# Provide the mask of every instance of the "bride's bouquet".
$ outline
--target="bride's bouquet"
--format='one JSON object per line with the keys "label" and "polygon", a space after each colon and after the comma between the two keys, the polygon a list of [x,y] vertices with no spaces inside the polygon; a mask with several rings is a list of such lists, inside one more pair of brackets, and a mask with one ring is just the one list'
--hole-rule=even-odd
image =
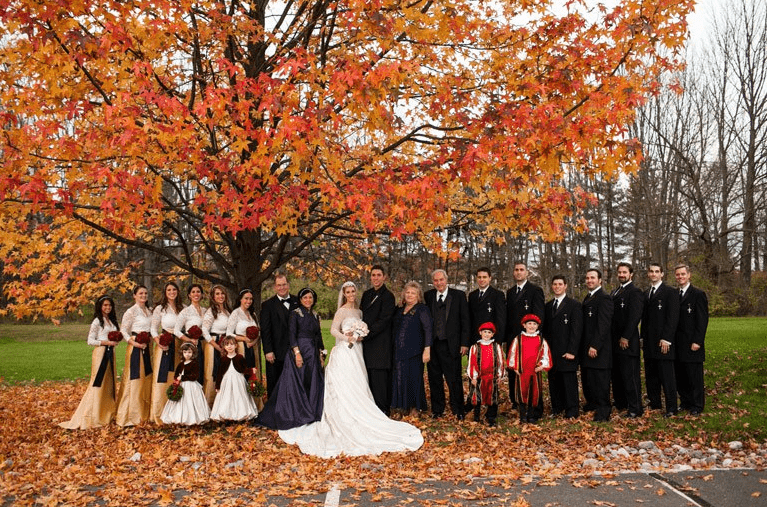
{"label": "bride's bouquet", "polygon": [[353,340],[349,341],[348,347],[351,348],[355,345],[353,344],[369,334],[369,330],[366,323],[358,318],[351,317],[346,319],[342,322],[341,329],[342,333],[345,335],[351,331]]}

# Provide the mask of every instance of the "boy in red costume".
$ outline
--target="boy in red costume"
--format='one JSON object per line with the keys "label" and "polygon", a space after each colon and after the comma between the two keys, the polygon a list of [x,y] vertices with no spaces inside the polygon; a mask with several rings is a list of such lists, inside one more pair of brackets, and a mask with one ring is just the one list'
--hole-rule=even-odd
{"label": "boy in red costume", "polygon": [[505,368],[503,354],[500,344],[495,342],[494,337],[496,330],[495,325],[491,322],[485,322],[478,328],[480,339],[470,348],[468,361],[467,372],[470,382],[469,391],[466,403],[466,410],[473,408],[475,421],[479,421],[481,405],[488,406],[485,415],[487,423],[491,427],[495,425],[498,408],[498,384],[504,373]]}
{"label": "boy in red costume", "polygon": [[526,422],[537,423],[543,412],[542,379],[542,372],[552,368],[552,360],[548,344],[538,331],[541,322],[539,317],[534,314],[527,314],[521,320],[524,330],[514,338],[509,348],[507,360],[507,367],[517,373],[515,389],[516,400],[519,405],[520,422]]}

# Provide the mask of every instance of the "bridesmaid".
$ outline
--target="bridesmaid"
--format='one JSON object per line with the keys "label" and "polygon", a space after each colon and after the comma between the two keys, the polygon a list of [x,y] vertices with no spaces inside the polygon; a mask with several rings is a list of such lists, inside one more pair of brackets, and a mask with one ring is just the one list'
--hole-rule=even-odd
{"label": "bridesmaid", "polygon": [[109,332],[119,332],[114,302],[111,297],[104,295],[97,299],[94,312],[95,318],[91,324],[87,339],[87,344],[94,347],[92,355],[92,371],[89,385],[75,413],[69,421],[60,423],[60,427],[68,429],[88,429],[108,425],[116,413],[115,390],[114,348],[118,342],[109,340]]}
{"label": "bridesmaid", "polygon": [[[202,385],[204,378],[204,373],[203,369],[204,361],[204,351],[202,347],[205,341],[202,332],[202,321],[206,309],[201,306],[201,301],[203,297],[203,290],[201,284],[193,283],[188,289],[187,294],[190,301],[190,305],[186,307],[178,314],[173,334],[185,343],[192,343],[196,347],[199,354],[198,360],[200,365],[197,381]],[[188,336],[189,330],[196,326],[201,331],[198,339],[193,338]]]}
{"label": "bridesmaid", "polygon": [[[155,345],[152,368],[153,369],[152,402],[150,412],[150,420],[158,424],[162,423],[160,416],[167,401],[166,389],[172,384],[174,370],[180,359],[180,343],[176,347],[174,332],[177,317],[183,306],[179,298],[180,292],[178,285],[173,282],[168,282],[165,286],[161,302],[153,310],[151,331]],[[160,334],[166,333],[173,337],[168,346],[163,346],[160,342]]]}
{"label": "bridesmaid", "polygon": [[259,346],[260,340],[259,335],[252,339],[246,335],[246,330],[250,327],[254,327],[260,331],[253,309],[253,291],[247,288],[240,291],[238,298],[235,304],[235,308],[229,318],[226,334],[235,337],[238,343],[237,353],[242,354],[245,358],[247,367],[251,368],[255,367],[260,379],[261,373],[260,348]]}
{"label": "bridesmaid", "polygon": [[141,343],[137,341],[138,335],[145,333],[150,338],[152,313],[147,307],[148,291],[144,285],[138,285],[133,292],[135,304],[126,311],[121,322],[121,333],[128,344],[120,391],[117,403],[116,423],[120,426],[128,426],[137,425],[147,420],[150,414],[152,383],[152,367],[150,343]]}
{"label": "bridesmaid", "polygon": [[215,384],[222,351],[220,342],[226,333],[226,329],[231,311],[226,290],[220,285],[213,285],[210,291],[210,298],[211,304],[203,317],[202,330],[205,341],[205,357],[203,390],[208,405],[212,408],[216,395],[216,389]]}

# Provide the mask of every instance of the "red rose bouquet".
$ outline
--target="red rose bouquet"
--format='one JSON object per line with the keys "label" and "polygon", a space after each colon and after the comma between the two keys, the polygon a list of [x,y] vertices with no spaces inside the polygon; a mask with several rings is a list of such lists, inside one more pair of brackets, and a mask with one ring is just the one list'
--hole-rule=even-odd
{"label": "red rose bouquet", "polygon": [[194,340],[199,340],[202,336],[202,331],[200,327],[196,325],[195,325],[186,330],[186,334],[188,337]]}
{"label": "red rose bouquet", "polygon": [[264,386],[255,368],[251,368],[249,371],[248,380],[248,387],[251,394],[254,398],[258,399],[263,397],[266,391]]}
{"label": "red rose bouquet", "polygon": [[151,340],[151,336],[149,332],[144,331],[139,333],[135,336],[134,341],[135,341],[140,344],[149,344]]}
{"label": "red rose bouquet", "polygon": [[183,395],[184,391],[183,387],[180,384],[180,380],[177,379],[167,388],[166,393],[168,400],[175,401],[179,401]]}
{"label": "red rose bouquet", "polygon": [[168,347],[172,344],[174,340],[174,336],[170,333],[166,331],[164,331],[160,334],[159,339],[159,344],[164,347]]}
{"label": "red rose bouquet", "polygon": [[258,327],[256,326],[250,326],[246,328],[246,337],[249,341],[253,341],[257,339],[259,335],[260,331]]}
{"label": "red rose bouquet", "polygon": [[117,343],[121,341],[122,341],[123,337],[122,333],[119,331],[110,331],[108,334],[108,341],[109,341]]}

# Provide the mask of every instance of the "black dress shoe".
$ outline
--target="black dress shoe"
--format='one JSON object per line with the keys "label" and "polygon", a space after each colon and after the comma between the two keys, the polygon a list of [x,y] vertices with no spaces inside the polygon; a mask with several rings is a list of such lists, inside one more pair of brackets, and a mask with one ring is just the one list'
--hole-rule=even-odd
{"label": "black dress shoe", "polygon": [[630,418],[637,418],[641,416],[642,415],[634,412],[627,412],[625,415],[625,417]]}
{"label": "black dress shoe", "polygon": [[664,415],[665,418],[669,418],[673,417],[678,413],[675,411],[668,411],[670,412],[666,412]]}
{"label": "black dress shoe", "polygon": [[496,423],[495,419],[488,419],[487,421],[487,425],[490,427],[494,427],[496,424]]}
{"label": "black dress shoe", "polygon": [[444,413],[433,413],[431,417],[436,420],[442,418],[444,415]]}
{"label": "black dress shoe", "polygon": [[461,421],[465,420],[465,414],[461,413],[456,415],[457,420]]}
{"label": "black dress shoe", "polygon": [[701,414],[701,411],[697,409],[693,409],[689,410],[689,415],[696,416],[697,416]]}

